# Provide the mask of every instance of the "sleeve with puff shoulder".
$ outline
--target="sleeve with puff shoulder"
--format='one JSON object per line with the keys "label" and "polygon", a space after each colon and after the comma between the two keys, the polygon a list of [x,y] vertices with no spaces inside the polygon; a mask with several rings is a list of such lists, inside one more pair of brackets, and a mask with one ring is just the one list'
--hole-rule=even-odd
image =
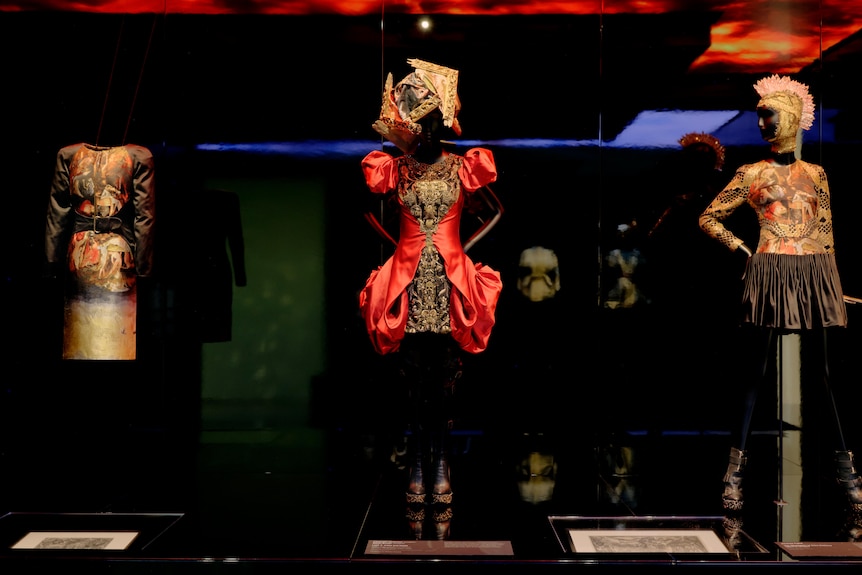
{"label": "sleeve with puff shoulder", "polygon": [[397,184],[398,172],[398,164],[395,158],[388,154],[379,150],[375,150],[366,155],[361,164],[366,183],[372,193],[385,193],[395,188]]}
{"label": "sleeve with puff shoulder", "polygon": [[468,150],[464,156],[464,162],[459,172],[459,176],[466,191],[472,192],[488,184],[495,182],[497,178],[497,173],[495,161],[491,151],[484,148],[473,148]]}

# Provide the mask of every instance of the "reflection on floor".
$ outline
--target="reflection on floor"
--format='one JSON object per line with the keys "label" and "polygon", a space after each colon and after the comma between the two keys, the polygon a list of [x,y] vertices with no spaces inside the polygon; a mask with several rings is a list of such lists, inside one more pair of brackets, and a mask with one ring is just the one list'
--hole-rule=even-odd
{"label": "reflection on floor", "polygon": [[[367,560],[368,541],[391,540],[510,541],[516,561],[565,561],[573,558],[548,518],[555,517],[579,518],[692,517],[720,522],[722,477],[727,461],[727,434],[697,430],[623,430],[605,435],[559,436],[485,429],[458,429],[450,465],[454,498],[445,526],[429,512],[419,525],[405,517],[406,471],[398,456],[404,437],[393,434],[343,428],[206,429],[193,438],[157,429],[129,427],[111,430],[96,426],[20,428],[3,452],[2,511],[19,513],[154,514],[180,513],[183,517],[139,553],[141,557],[345,561]],[[744,535],[768,549],[754,560],[781,560],[773,544],[780,539],[782,505],[778,504],[776,435],[768,430],[755,434],[751,442]],[[837,541],[843,506],[831,478],[821,481],[804,534],[808,540]],[[14,560],[7,547],[21,536],[0,519],[0,533],[7,548],[0,557]],[[32,525],[28,529],[51,530],[50,524]]]}

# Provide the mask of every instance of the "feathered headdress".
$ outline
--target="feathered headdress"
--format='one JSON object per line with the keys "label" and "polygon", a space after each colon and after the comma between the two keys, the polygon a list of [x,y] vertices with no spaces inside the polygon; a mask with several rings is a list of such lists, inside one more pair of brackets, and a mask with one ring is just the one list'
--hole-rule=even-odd
{"label": "feathered headdress", "polygon": [[701,143],[711,147],[715,154],[715,169],[720,171],[723,167],[725,160],[725,149],[718,139],[709,134],[701,132],[699,133],[692,132],[686,134],[679,139],[680,145],[684,148],[696,143]]}
{"label": "feathered headdress", "polygon": [[804,130],[808,130],[813,125],[815,108],[813,98],[810,94],[807,86],[786,76],[773,75],[760,79],[753,87],[762,99],[768,98],[778,93],[785,93],[798,100],[799,104],[792,109],[783,110],[796,114],[799,119],[799,127]]}

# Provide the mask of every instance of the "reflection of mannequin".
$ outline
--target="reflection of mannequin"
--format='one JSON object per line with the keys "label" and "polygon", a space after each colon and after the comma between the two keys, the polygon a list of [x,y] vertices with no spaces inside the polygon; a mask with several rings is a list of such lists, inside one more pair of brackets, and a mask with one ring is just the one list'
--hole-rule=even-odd
{"label": "reflection of mannequin", "polygon": [[62,148],[58,153],[47,214],[46,239],[46,258],[54,273],[61,264],[66,267],[63,359],[127,360],[136,358],[137,302],[137,277],[147,277],[151,273],[153,250],[154,195],[153,158],[148,149],[138,146],[103,147],[80,143]]}
{"label": "reflection of mannequin", "polygon": [[698,226],[697,217],[714,197],[720,188],[716,188],[725,159],[725,150],[717,138],[705,133],[688,133],[678,140],[682,148],[679,163],[669,167],[673,170],[674,182],[678,185],[665,209],[656,220],[648,234],[651,241],[675,232],[687,236],[682,238],[672,238],[676,240],[686,239],[692,229],[701,235]]}
{"label": "reflection of mannequin", "polygon": [[[806,86],[787,77],[774,75],[758,81],[754,87],[761,97],[757,110],[762,137],[771,144],[771,158],[740,167],[731,181],[701,215],[700,224],[704,231],[730,249],[749,255],[745,277],[742,303],[743,323],[758,339],[758,379],[749,390],[738,448],[732,448],[724,483],[723,503],[729,519],[739,521],[743,503],[742,479],[747,458],[745,447],[758,388],[767,370],[767,363],[774,351],[776,335],[798,332],[804,344],[813,340],[821,351],[822,377],[831,400],[835,404],[829,384],[829,364],[826,352],[826,335],[830,328],[847,326],[847,316],[835,258],[829,188],[824,170],[820,166],[799,160],[800,131],[810,129],[814,118],[814,104]],[[839,447],[836,453],[839,482],[843,485],[851,507],[847,530],[855,538],[862,532],[862,481],[854,469],[853,454],[846,450],[837,411],[835,415]],[[760,224],[760,237],[754,253],[721,222],[745,202],[753,208]]]}
{"label": "reflection of mannequin", "polygon": [[[673,178],[662,178],[660,190],[662,211],[648,233],[647,251],[649,258],[648,291],[658,314],[670,324],[680,328],[700,328],[697,310],[714,311],[716,303],[731,286],[732,275],[725,270],[717,269],[716,259],[708,257],[714,252],[720,258],[722,247],[703,233],[699,226],[698,217],[727,181],[721,172],[725,159],[725,150],[717,138],[705,133],[687,133],[678,141],[682,147],[678,155],[672,156],[672,163],[660,167],[663,172],[673,174]],[[703,341],[683,335],[683,343],[700,346]]]}
{"label": "reflection of mannequin", "polygon": [[624,223],[617,226],[616,242],[605,257],[608,273],[611,277],[609,287],[604,306],[610,309],[628,309],[648,303],[648,299],[639,286],[645,259],[640,247],[640,236],[637,222],[633,220],[629,223]]}
{"label": "reflection of mannequin", "polygon": [[244,242],[239,199],[234,192],[212,189],[195,192],[190,206],[194,211],[194,233],[187,240],[193,242],[195,256],[188,272],[191,276],[193,292],[190,297],[192,332],[203,342],[230,342],[232,335],[232,312],[233,286],[243,287],[247,285],[244,248]]}
{"label": "reflection of mannequin", "polygon": [[[491,151],[473,147],[462,156],[444,150],[440,137],[446,127],[461,133],[455,115],[458,109],[457,71],[418,60],[407,60],[416,70],[392,88],[391,74],[387,79],[381,117],[373,126],[376,131],[400,147],[405,154],[397,158],[381,151],[370,152],[361,163],[369,189],[376,194],[396,193],[401,227],[394,255],[372,272],[359,296],[360,310],[375,350],[380,354],[399,353],[414,408],[410,476],[406,497],[408,520],[415,536],[421,539],[426,503],[432,504],[437,538],[447,538],[451,515],[452,490],[449,481],[450,401],[455,381],[460,375],[460,352],[479,353],[486,349],[495,318],[495,311],[502,285],[499,273],[485,265],[473,262],[466,255],[460,239],[460,219],[467,195],[496,180],[496,168]],[[432,469],[430,494],[425,486],[425,469]]]}

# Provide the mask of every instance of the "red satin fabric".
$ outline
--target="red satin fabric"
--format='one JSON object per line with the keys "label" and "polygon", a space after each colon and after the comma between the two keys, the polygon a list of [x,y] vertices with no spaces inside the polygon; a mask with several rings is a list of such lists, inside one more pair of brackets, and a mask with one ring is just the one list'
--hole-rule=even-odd
{"label": "red satin fabric", "polygon": [[[475,263],[464,253],[459,236],[461,214],[465,199],[462,193],[439,223],[432,242],[444,260],[446,274],[451,283],[450,308],[451,335],[462,349],[470,353],[478,353],[486,349],[495,319],[495,312],[502,286],[500,273],[486,265]],[[375,350],[382,355],[397,351],[404,336],[408,315],[407,285],[414,279],[425,238],[416,219],[400,201],[400,235],[394,254],[381,266],[373,270],[359,296],[360,311]],[[475,147],[465,154],[463,164],[458,171],[462,191],[469,193],[496,180],[496,168],[491,151]],[[399,182],[398,159],[380,151],[373,151],[363,159],[362,166],[369,189],[375,193],[384,193],[397,189]]]}

